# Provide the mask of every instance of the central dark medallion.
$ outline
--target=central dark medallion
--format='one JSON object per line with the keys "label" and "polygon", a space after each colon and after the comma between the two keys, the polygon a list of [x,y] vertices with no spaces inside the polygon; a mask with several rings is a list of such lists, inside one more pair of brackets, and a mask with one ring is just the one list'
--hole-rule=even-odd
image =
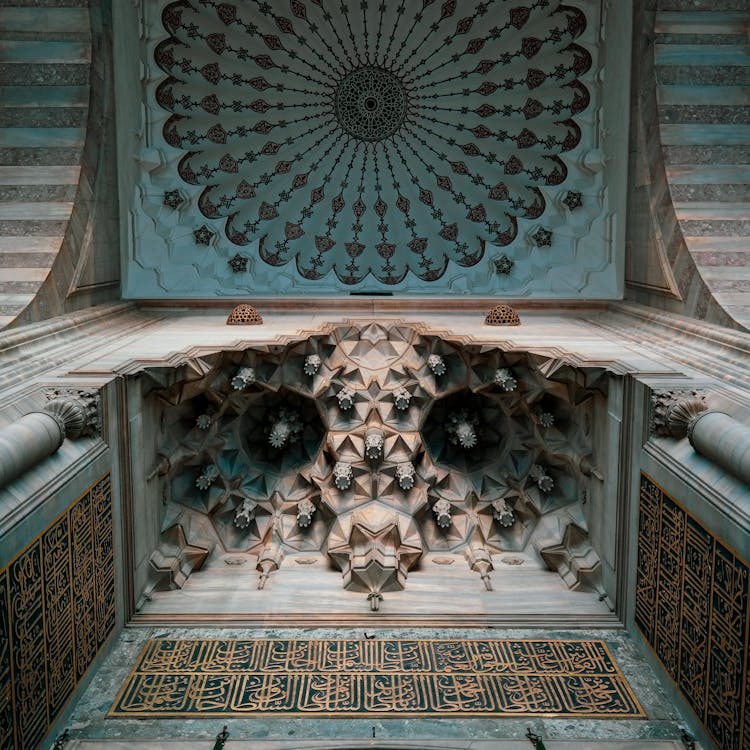
{"label": "central dark medallion", "polygon": [[404,122],[407,112],[407,94],[400,80],[392,73],[382,68],[367,66],[355,70],[347,74],[338,85],[335,98],[336,114],[340,126],[350,135],[358,140],[371,141],[381,141],[394,135]]}

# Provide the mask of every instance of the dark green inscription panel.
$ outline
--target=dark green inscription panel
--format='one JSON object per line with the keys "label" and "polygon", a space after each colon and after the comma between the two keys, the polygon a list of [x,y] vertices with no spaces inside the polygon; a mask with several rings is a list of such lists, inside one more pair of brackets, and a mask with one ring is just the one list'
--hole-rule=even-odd
{"label": "dark green inscription panel", "polygon": [[252,640],[150,639],[110,712],[110,716],[152,718],[226,716],[251,714],[338,716],[344,715],[520,716],[643,717],[643,711],[602,641],[534,641],[316,640]]}
{"label": "dark green inscription panel", "polygon": [[641,478],[635,622],[718,746],[724,750],[750,750],[750,688],[748,681],[750,654],[749,566],[711,534],[647,476],[643,473]]}
{"label": "dark green inscription panel", "polygon": [[42,534],[36,538],[0,573],[0,748],[34,748],[40,743],[114,627],[115,618],[114,570],[110,479],[107,475],[81,497]]}

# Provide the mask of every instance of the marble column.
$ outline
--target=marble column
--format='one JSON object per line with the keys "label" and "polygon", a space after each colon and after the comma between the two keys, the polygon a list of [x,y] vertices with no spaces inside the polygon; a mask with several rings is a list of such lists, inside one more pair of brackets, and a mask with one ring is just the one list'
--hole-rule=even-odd
{"label": "marble column", "polygon": [[695,417],[689,425],[687,435],[691,445],[699,453],[720,466],[733,476],[750,485],[750,427],[739,422],[728,414],[715,411],[705,411]]}
{"label": "marble column", "polygon": [[60,398],[50,401],[42,411],[26,414],[12,424],[0,429],[0,489],[26,472],[59,449],[65,438],[76,438],[83,434],[90,425],[89,406],[79,399],[73,398]]}
{"label": "marble column", "polygon": [[698,397],[676,398],[666,398],[662,395],[656,399],[655,430],[657,434],[666,435],[679,439],[687,437],[694,450],[717,465],[736,478],[750,485],[750,427],[740,422],[730,415],[719,411],[709,410],[703,399]]}

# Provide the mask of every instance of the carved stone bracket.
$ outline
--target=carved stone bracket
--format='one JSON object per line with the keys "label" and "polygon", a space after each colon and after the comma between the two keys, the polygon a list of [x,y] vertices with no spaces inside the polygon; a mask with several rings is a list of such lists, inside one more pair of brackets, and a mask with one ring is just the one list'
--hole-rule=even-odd
{"label": "carved stone bracket", "polygon": [[517,386],[517,381],[513,376],[512,372],[507,368],[499,368],[495,371],[494,380],[504,391],[509,392],[516,390]]}
{"label": "carved stone bracket", "polygon": [[408,571],[415,565],[422,553],[422,543],[416,528],[411,520],[371,506],[355,516],[337,523],[331,533],[329,544],[329,555],[342,572],[345,589],[379,593],[404,589]]}
{"label": "carved stone bracket", "polygon": [[304,373],[309,376],[316,375],[322,364],[320,356],[316,354],[310,354],[305,359],[303,367]]}
{"label": "carved stone bracket", "polygon": [[257,504],[247,497],[237,509],[234,516],[233,522],[236,527],[240,529],[246,529],[250,524],[255,515]]}
{"label": "carved stone bracket", "polygon": [[452,508],[451,504],[446,498],[440,498],[435,503],[432,509],[436,518],[436,522],[439,527],[444,529],[449,527],[452,522],[452,518],[451,514]]}
{"label": "carved stone bracket", "polygon": [[373,461],[381,459],[383,457],[385,441],[385,437],[383,431],[377,428],[371,428],[367,430],[365,438],[365,453],[368,459]]}
{"label": "carved stone bracket", "polygon": [[249,367],[243,367],[238,370],[236,374],[232,379],[231,384],[233,389],[237,391],[241,391],[248,387],[251,383],[255,382],[256,376],[253,368]]}
{"label": "carved stone bracket", "polygon": [[303,428],[303,424],[299,414],[293,410],[282,408],[278,412],[270,415],[269,420],[271,424],[268,437],[269,444],[274,448],[279,449],[283,448],[289,444],[297,441]]}
{"label": "carved stone bracket", "polygon": [[429,355],[427,363],[429,368],[435,376],[440,376],[446,374],[446,367],[445,362],[442,356],[435,354]]}
{"label": "carved stone bracket", "polygon": [[571,522],[566,525],[562,540],[558,542],[540,546],[539,553],[549,568],[557,571],[571,590],[592,591],[598,591],[600,586],[600,575],[601,561],[591,545],[587,531],[575,522]]}
{"label": "carved stone bracket", "polygon": [[500,498],[492,502],[492,509],[493,517],[501,527],[510,528],[515,521],[515,518],[513,508],[509,506],[505,498]]}
{"label": "carved stone bracket", "polygon": [[532,466],[528,476],[534,481],[540,490],[546,493],[551,492],[554,486],[554,480],[547,474],[547,470],[543,467],[537,464]]}
{"label": "carved stone bracket", "polygon": [[337,488],[342,491],[349,489],[352,482],[353,472],[351,464],[344,462],[337,462],[333,468],[334,483]]}
{"label": "carved stone bracket", "polygon": [[279,569],[284,557],[283,551],[277,544],[271,543],[265,547],[259,556],[258,562],[256,567],[259,572],[258,589],[260,590],[264,589],[266,583],[271,573]]}
{"label": "carved stone bracket", "polygon": [[394,402],[397,409],[401,411],[406,411],[410,406],[412,395],[406,388],[402,387],[394,391]]}
{"label": "carved stone bracket", "polygon": [[201,490],[207,490],[220,475],[218,468],[214,465],[206,465],[203,469],[200,475],[195,479],[195,486]]}
{"label": "carved stone bracket", "polygon": [[64,389],[46,391],[48,402],[44,408],[45,412],[57,419],[67,439],[76,439],[82,437],[92,437],[101,433],[101,417],[100,412],[101,400],[97,391]]}
{"label": "carved stone bracket", "polygon": [[402,490],[409,490],[414,486],[416,479],[416,472],[412,462],[403,462],[396,467],[396,477],[399,485]]}
{"label": "carved stone bracket", "polygon": [[353,389],[345,385],[337,394],[336,397],[339,404],[339,408],[343,411],[348,411],[353,407],[355,399],[355,393]]}
{"label": "carved stone bracket", "polygon": [[696,418],[708,408],[705,402],[706,395],[704,391],[694,390],[670,390],[652,393],[651,406],[650,434],[662,437],[671,437],[679,439],[689,436]]}
{"label": "carved stone bracket", "polygon": [[478,417],[474,413],[469,414],[465,409],[457,413],[453,413],[448,416],[448,420],[445,426],[445,432],[450,436],[449,440],[465,449],[469,449],[473,448],[477,445],[478,439],[477,431]]}

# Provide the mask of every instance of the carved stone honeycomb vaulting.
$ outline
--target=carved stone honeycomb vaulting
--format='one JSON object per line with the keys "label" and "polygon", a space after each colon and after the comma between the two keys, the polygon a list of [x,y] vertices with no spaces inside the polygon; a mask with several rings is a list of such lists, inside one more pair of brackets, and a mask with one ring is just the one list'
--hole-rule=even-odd
{"label": "carved stone honeycomb vaulting", "polygon": [[[410,571],[418,570],[421,556],[428,552],[464,552],[469,565],[490,588],[491,555],[503,551],[524,551],[558,570],[571,588],[598,588],[599,560],[589,542],[581,502],[595,458],[588,429],[593,401],[606,395],[606,374],[599,370],[582,370],[532,354],[461,345],[400,325],[346,324],[288,346],[268,346],[208,356],[175,370],[149,371],[155,385],[148,397],[156,400],[163,428],[151,478],[162,481],[168,502],[162,530],[164,543],[152,561],[155,571],[165,569],[165,558],[185,559],[175,547],[176,538],[193,548],[247,552],[258,556],[261,586],[289,553],[322,551],[342,573],[345,588],[369,594],[374,608],[382,591],[404,588]],[[345,388],[352,396],[345,409],[339,396]]]}

